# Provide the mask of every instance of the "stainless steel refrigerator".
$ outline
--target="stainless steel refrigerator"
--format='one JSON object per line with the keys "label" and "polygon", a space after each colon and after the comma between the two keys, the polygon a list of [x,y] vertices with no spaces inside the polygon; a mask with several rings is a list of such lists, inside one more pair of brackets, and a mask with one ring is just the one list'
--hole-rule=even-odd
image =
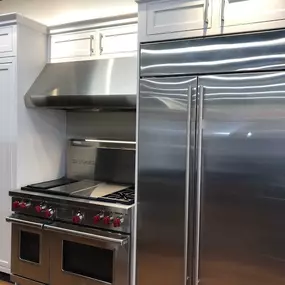
{"label": "stainless steel refrigerator", "polygon": [[140,73],[138,151],[137,285],[182,285],[186,284],[221,285],[285,285],[285,31],[270,31],[261,33],[145,44],[141,44],[140,57],[141,64]]}

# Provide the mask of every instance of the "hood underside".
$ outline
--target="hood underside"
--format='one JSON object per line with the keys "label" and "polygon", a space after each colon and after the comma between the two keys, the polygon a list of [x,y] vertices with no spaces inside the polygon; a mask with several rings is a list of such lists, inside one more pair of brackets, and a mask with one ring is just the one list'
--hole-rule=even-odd
{"label": "hood underside", "polygon": [[136,108],[137,80],[137,61],[136,57],[126,57],[122,58],[117,58],[94,60],[72,62],[56,63],[50,63],[46,65],[38,77],[25,96],[25,102],[27,107],[35,107],[70,110],[132,110]]}

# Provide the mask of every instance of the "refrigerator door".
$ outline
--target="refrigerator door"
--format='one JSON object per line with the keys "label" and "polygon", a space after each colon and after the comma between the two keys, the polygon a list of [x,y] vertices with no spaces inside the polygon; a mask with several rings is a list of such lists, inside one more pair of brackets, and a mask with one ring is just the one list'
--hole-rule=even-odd
{"label": "refrigerator door", "polygon": [[187,173],[191,171],[190,160],[190,117],[194,126],[195,115],[195,95],[198,80],[194,77],[175,77],[173,78],[158,78],[140,79],[140,86],[139,111],[140,113],[138,147],[138,183],[137,242],[137,285],[144,285],[149,284],[164,285],[185,284],[187,279],[186,272],[188,230],[189,196],[188,188],[190,183]]}
{"label": "refrigerator door", "polygon": [[197,150],[201,150],[200,162],[201,188],[197,188],[201,198],[200,235],[200,243],[195,244],[200,249],[199,272],[195,282],[204,285],[219,285],[223,284],[238,285],[278,285],[285,284],[285,151],[285,72],[273,72],[271,73],[255,73],[207,76],[199,78],[199,101],[203,106],[199,115],[200,119],[201,140]]}

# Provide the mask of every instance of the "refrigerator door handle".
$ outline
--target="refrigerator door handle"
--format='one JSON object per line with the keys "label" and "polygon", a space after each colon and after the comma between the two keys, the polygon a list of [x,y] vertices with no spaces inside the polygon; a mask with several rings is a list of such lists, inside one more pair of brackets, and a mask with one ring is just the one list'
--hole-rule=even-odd
{"label": "refrigerator door handle", "polygon": [[191,160],[191,139],[192,109],[192,95],[193,89],[192,85],[189,85],[188,92],[188,104],[187,125],[187,143],[186,168],[185,199],[185,244],[184,252],[185,262],[184,260],[185,269],[184,267],[185,272],[184,276],[185,276],[184,284],[188,284],[189,280],[190,280],[189,276],[190,274],[188,271],[188,264],[189,254],[188,252],[189,248],[188,241],[189,235],[188,237],[189,229],[189,220],[188,222],[189,214],[189,199],[190,180],[191,164],[190,166]]}
{"label": "refrigerator door handle", "polygon": [[204,87],[199,85],[198,90],[198,108],[197,121],[198,119],[197,126],[197,177],[196,200],[196,223],[195,232],[196,234],[194,248],[195,255],[194,268],[194,285],[199,285],[199,269],[200,257],[199,259],[200,251],[200,228],[201,220],[200,222],[201,216],[201,198],[202,176],[202,148],[203,126],[203,114],[204,92]]}

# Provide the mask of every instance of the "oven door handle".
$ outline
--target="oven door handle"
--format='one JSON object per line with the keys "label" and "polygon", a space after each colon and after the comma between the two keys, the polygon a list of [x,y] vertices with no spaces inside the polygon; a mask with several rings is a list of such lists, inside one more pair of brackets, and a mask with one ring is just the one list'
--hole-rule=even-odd
{"label": "oven door handle", "polygon": [[92,239],[105,242],[118,244],[121,246],[122,246],[128,243],[129,239],[129,237],[123,236],[120,238],[115,238],[102,235],[95,234],[87,232],[74,230],[75,229],[69,229],[60,225],[61,226],[51,225],[44,225],[44,229],[50,231],[59,233],[75,235],[75,236]]}
{"label": "oven door handle", "polygon": [[34,221],[35,220],[31,220],[27,217],[22,217],[18,215],[14,214],[13,214],[10,216],[6,217],[6,221],[12,223],[24,226],[29,226],[38,228],[42,229],[43,227],[43,223]]}

